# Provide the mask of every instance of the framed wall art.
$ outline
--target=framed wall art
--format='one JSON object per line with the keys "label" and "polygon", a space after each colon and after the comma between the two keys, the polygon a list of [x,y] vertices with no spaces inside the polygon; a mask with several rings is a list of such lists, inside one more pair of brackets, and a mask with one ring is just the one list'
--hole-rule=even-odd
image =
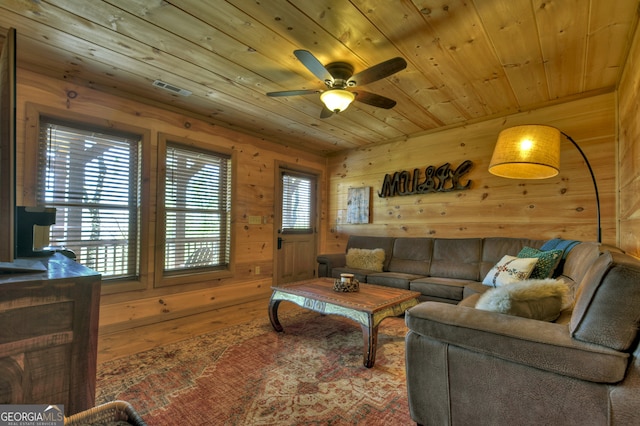
{"label": "framed wall art", "polygon": [[348,188],[347,215],[347,224],[364,224],[369,223],[370,217],[370,199],[371,187],[361,187],[357,188]]}

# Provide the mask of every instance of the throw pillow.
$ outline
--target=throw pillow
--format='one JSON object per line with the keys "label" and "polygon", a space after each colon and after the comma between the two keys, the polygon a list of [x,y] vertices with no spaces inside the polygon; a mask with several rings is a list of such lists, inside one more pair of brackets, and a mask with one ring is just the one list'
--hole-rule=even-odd
{"label": "throw pillow", "polygon": [[371,250],[367,249],[352,248],[348,250],[346,257],[346,266],[350,268],[371,270],[378,272],[382,272],[385,258],[385,251],[382,249],[375,249]]}
{"label": "throw pillow", "polygon": [[568,291],[568,286],[561,280],[546,279],[542,280],[526,280],[506,286],[490,289],[480,296],[476,304],[477,309],[501,313],[545,321],[554,321],[559,317],[564,305],[563,301]]}
{"label": "throw pillow", "polygon": [[532,279],[542,279],[551,278],[555,270],[562,258],[563,250],[553,250],[543,251],[533,248],[524,246],[517,256],[521,258],[539,258],[529,278]]}
{"label": "throw pillow", "polygon": [[510,284],[527,279],[528,279],[538,260],[537,258],[522,258],[506,255],[487,273],[482,283],[494,287],[498,287]]}

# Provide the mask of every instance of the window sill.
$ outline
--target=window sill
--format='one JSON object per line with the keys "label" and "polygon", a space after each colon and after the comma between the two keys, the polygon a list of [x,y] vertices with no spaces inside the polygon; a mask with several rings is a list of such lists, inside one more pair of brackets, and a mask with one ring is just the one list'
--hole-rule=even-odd
{"label": "window sill", "polygon": [[211,286],[217,284],[213,281],[219,281],[233,277],[233,272],[229,268],[224,270],[196,272],[189,272],[187,271],[175,274],[161,276],[156,282],[154,287],[159,288],[185,284],[189,284],[201,282],[209,282]]}

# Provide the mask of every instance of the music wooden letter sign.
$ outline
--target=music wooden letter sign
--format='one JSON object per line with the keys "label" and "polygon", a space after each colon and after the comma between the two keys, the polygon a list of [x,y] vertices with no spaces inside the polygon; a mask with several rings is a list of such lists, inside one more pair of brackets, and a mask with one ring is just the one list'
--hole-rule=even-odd
{"label": "music wooden letter sign", "polygon": [[428,166],[425,170],[424,180],[420,181],[421,177],[421,173],[420,169],[414,169],[412,174],[408,171],[403,171],[385,175],[381,190],[378,192],[378,196],[382,198],[386,197],[441,192],[446,192],[469,189],[471,185],[471,180],[467,180],[466,183],[462,183],[462,178],[469,172],[473,165],[473,161],[467,160],[454,169],[451,168],[450,163],[446,163],[436,168],[435,166]]}

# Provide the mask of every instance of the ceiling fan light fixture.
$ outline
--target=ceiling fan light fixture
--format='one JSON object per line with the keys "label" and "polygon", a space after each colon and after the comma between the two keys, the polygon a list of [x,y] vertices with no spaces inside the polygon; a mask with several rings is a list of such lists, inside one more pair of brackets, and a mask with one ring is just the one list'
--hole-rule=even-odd
{"label": "ceiling fan light fixture", "polygon": [[321,100],[327,108],[329,110],[335,113],[343,112],[351,103],[355,98],[355,94],[346,90],[340,89],[332,89],[324,92],[320,95]]}

